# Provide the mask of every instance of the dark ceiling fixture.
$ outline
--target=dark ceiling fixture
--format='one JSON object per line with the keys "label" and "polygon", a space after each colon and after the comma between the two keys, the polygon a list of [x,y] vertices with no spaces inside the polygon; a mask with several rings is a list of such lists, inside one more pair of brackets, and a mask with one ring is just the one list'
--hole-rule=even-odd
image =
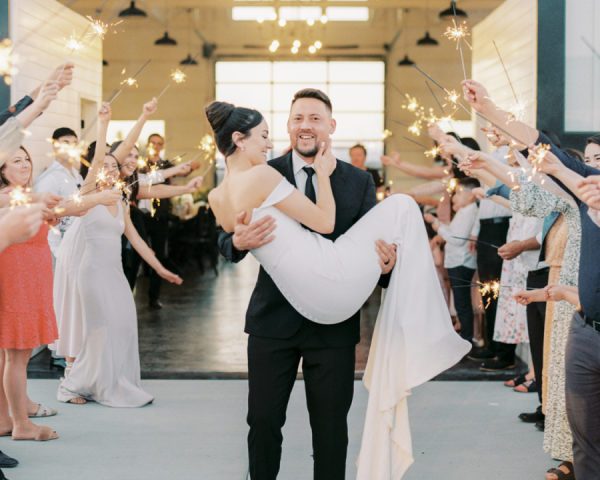
{"label": "dark ceiling fixture", "polygon": [[188,52],[188,55],[184,59],[180,61],[180,65],[198,65],[198,63]]}
{"label": "dark ceiling fixture", "polygon": [[439,14],[439,18],[444,19],[449,19],[455,17],[459,17],[466,18],[468,17],[467,12],[463,10],[456,7],[456,0],[451,0],[449,8],[442,10]]}
{"label": "dark ceiling fixture", "polygon": [[106,67],[107,65],[108,67],[109,63],[107,60],[103,59],[102,61],[102,65]]}
{"label": "dark ceiling fixture", "polygon": [[147,15],[145,11],[136,7],[135,3],[137,3],[135,1],[131,1],[129,7],[119,12],[118,16],[122,18],[133,17],[147,17]]}
{"label": "dark ceiling fixture", "polygon": [[177,41],[173,38],[169,36],[168,31],[165,31],[162,37],[158,39],[154,42],[155,45],[164,46],[175,46],[177,45]]}
{"label": "dark ceiling fixture", "polygon": [[426,31],[424,36],[417,41],[417,45],[420,46],[436,46],[440,44],[437,40],[430,36],[429,31]]}
{"label": "dark ceiling fixture", "polygon": [[404,67],[405,66],[411,66],[415,65],[415,62],[411,60],[408,56],[408,54],[406,54],[403,59],[400,60],[397,65],[400,66]]}

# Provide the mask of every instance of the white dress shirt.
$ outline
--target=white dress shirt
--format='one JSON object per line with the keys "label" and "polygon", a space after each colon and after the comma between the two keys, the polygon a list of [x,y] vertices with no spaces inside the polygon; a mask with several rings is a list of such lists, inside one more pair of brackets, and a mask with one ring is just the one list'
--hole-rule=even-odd
{"label": "white dress shirt", "polygon": [[458,211],[449,225],[440,223],[438,230],[438,234],[446,241],[444,264],[444,268],[453,268],[461,266],[476,269],[476,255],[469,250],[469,241],[460,239],[455,237],[468,238],[478,217],[478,205],[474,202],[458,210]]}
{"label": "white dress shirt", "polygon": [[[302,167],[309,166],[313,166],[305,162],[306,161],[299,156],[295,150],[292,150],[292,158],[293,170],[296,186],[299,191],[304,194],[305,192],[306,183],[308,176]],[[315,190],[316,198],[318,198],[318,187],[317,183],[316,172],[312,177],[313,186]]]}
{"label": "white dress shirt", "polygon": [[[74,167],[67,168],[57,161],[55,159],[48,168],[38,176],[34,183],[34,191],[40,193],[49,192],[61,196],[66,199],[79,191],[83,183],[83,179],[78,171]],[[63,236],[74,220],[74,217],[62,217],[57,227],[49,230],[48,237],[49,246],[54,257],[56,257]]]}

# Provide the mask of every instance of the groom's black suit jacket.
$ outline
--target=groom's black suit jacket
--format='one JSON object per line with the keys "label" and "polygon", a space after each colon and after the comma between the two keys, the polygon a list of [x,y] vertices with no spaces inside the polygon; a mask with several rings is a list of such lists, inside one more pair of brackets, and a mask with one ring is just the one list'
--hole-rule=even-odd
{"label": "groom's black suit jacket", "polygon": [[[246,316],[245,332],[253,336],[281,339],[288,339],[298,332],[304,322],[310,322],[289,304],[265,270],[261,266],[256,285],[251,297]],[[323,237],[333,240],[343,234],[369,210],[376,204],[376,196],[373,178],[370,174],[338,159],[337,166],[330,178],[336,205],[336,218],[334,232]],[[360,311],[350,318],[338,324],[332,325],[315,324],[324,346],[335,347],[354,345],[360,341]],[[221,231],[218,240],[219,248],[224,257],[233,262],[240,262],[247,253],[236,250],[232,241],[232,234]],[[292,154],[288,154],[269,161],[269,165],[276,169],[292,184],[296,185],[293,171]],[[380,284],[385,287],[389,281],[389,276],[382,276]]]}

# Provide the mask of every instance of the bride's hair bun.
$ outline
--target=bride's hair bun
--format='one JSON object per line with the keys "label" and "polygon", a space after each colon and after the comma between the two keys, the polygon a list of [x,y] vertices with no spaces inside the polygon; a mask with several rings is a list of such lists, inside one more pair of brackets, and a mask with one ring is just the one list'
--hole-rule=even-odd
{"label": "bride's hair bun", "polygon": [[227,102],[214,101],[205,108],[206,115],[211,127],[215,133],[222,130],[230,115],[232,114],[236,107],[232,104]]}
{"label": "bride's hair bun", "polygon": [[229,156],[234,153],[237,147],[233,141],[232,136],[233,132],[239,132],[247,136],[251,130],[262,122],[263,117],[257,110],[241,107],[237,107],[228,102],[214,101],[205,108],[205,112],[208,120],[215,135],[216,143],[219,150],[225,157]]}

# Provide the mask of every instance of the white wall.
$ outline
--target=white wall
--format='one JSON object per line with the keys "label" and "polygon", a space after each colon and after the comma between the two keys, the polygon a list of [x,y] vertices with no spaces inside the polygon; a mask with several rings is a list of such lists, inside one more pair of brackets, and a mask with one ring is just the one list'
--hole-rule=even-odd
{"label": "white wall", "polygon": [[66,125],[80,134],[81,100],[86,99],[97,103],[101,102],[102,88],[102,41],[85,37],[83,49],[71,55],[65,46],[66,40],[72,33],[78,38],[84,33],[89,23],[87,19],[53,0],[9,0],[9,21],[10,35],[15,45],[15,53],[19,56],[18,71],[11,88],[11,99],[13,103],[36,87],[60,64],[68,60],[75,62],[75,72],[73,84],[59,93],[59,97],[42,116],[35,121],[29,129],[32,135],[26,139],[25,145],[30,151],[34,160],[34,172],[39,173],[50,161],[51,146],[47,139],[51,137],[53,130]]}
{"label": "white wall", "polygon": [[[523,120],[531,125],[536,124],[537,92],[537,0],[507,0],[473,28],[473,42],[472,65],[473,78],[481,82],[488,88],[490,95],[499,106],[509,109],[515,102],[510,85],[492,41],[495,42],[501,54],[518,99],[525,107]],[[486,137],[478,130],[477,139],[482,146],[487,144]],[[478,119],[478,126],[484,126],[485,122]]]}

